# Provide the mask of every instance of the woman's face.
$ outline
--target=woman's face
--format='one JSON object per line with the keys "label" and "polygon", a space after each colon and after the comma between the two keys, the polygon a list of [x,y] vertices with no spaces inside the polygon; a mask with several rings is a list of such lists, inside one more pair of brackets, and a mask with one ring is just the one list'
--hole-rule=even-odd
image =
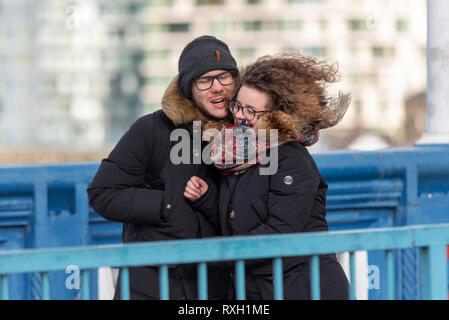
{"label": "woman's face", "polygon": [[[268,106],[270,101],[270,97],[266,93],[248,86],[244,85],[240,88],[236,100],[238,106],[245,108],[252,108],[250,109],[243,110],[239,107],[237,112],[233,112],[234,122],[240,124],[245,118],[247,123],[251,126],[255,125],[259,117],[263,115],[263,112],[257,113],[260,111],[267,111],[269,110]],[[256,112],[252,119],[251,113],[251,109]]]}

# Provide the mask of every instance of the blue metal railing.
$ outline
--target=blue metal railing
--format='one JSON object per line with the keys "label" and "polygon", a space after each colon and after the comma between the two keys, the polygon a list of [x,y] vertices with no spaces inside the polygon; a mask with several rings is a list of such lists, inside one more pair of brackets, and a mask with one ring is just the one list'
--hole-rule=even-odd
{"label": "blue metal railing", "polygon": [[70,265],[76,265],[81,271],[82,299],[89,299],[89,275],[88,270],[106,266],[122,268],[120,280],[122,299],[129,299],[129,266],[159,266],[160,299],[169,299],[169,291],[168,264],[179,264],[196,263],[198,272],[198,299],[207,299],[207,263],[219,261],[235,261],[236,285],[237,299],[245,299],[244,261],[254,259],[273,259],[274,299],[283,299],[282,263],[282,258],[294,256],[311,256],[311,299],[320,299],[319,282],[319,262],[318,255],[342,252],[350,252],[350,277],[351,281],[350,292],[351,299],[355,299],[355,287],[354,252],[360,250],[385,250],[388,299],[394,299],[394,267],[393,250],[417,248],[420,254],[420,278],[421,299],[448,299],[448,272],[446,256],[446,247],[449,243],[449,224],[433,225],[348,231],[321,232],[297,234],[203,239],[102,246],[91,246],[64,248],[17,250],[0,252],[0,271],[2,288],[1,293],[3,299],[9,299],[8,277],[13,274],[22,273],[40,273],[42,281],[42,299],[50,299],[50,287],[49,272],[63,270]]}
{"label": "blue metal railing", "polygon": [[[445,146],[419,146],[408,148],[398,148],[372,152],[335,152],[312,155],[329,187],[326,199],[327,219],[330,231],[382,228],[449,223],[449,148]],[[89,206],[86,189],[98,168],[99,163],[73,163],[56,165],[0,166],[0,250],[15,250],[29,248],[68,247],[121,244],[122,223],[105,220]],[[394,252],[395,298],[411,300],[419,298],[419,255],[417,249],[407,249]],[[41,278],[38,273],[13,275],[9,279],[10,297],[14,299],[41,299]],[[51,286],[50,293],[52,297],[60,299],[77,299],[81,293],[78,289],[69,291],[63,286]],[[387,258],[383,252],[371,251],[368,255],[368,264],[378,266],[382,271],[386,269]],[[369,299],[387,299],[386,279],[381,278],[379,290],[369,290]],[[91,299],[97,297],[97,273],[93,270],[89,274]],[[63,271],[49,274],[50,281],[62,281],[66,276]]]}

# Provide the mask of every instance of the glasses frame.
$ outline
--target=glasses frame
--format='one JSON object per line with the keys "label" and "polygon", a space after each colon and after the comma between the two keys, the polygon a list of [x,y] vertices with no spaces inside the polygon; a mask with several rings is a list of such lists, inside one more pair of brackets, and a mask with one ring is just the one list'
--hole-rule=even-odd
{"label": "glasses frame", "polygon": [[[271,110],[261,111],[257,111],[253,109],[255,108],[249,107],[244,107],[239,104],[236,100],[232,100],[229,106],[230,111],[233,115],[237,113],[241,110],[243,115],[246,117],[244,118],[250,121],[254,119],[257,114],[262,113],[268,113],[272,112]],[[253,114],[254,115],[250,118],[245,115],[244,110],[245,109],[246,109],[250,110]],[[233,111],[234,105],[237,106],[237,111],[235,112]]]}
{"label": "glasses frame", "polygon": [[[207,76],[198,78],[193,80],[197,89],[200,91],[204,91],[208,90],[212,87],[215,80],[216,80],[223,86],[228,86],[235,83],[234,74],[234,73],[230,71],[226,71],[224,72],[214,76]],[[202,79],[204,79],[207,78],[211,80],[211,83],[209,87],[204,89],[201,89],[198,87],[197,80]],[[227,73],[231,75],[232,79],[232,82],[228,84],[224,84],[220,81],[219,77],[222,76]]]}

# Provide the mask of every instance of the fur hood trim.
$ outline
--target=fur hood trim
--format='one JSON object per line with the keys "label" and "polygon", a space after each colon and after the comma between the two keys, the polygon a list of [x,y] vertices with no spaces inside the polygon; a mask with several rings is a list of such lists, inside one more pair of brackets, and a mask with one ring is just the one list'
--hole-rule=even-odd
{"label": "fur hood trim", "polygon": [[[278,110],[265,114],[260,117],[253,128],[257,134],[259,129],[266,129],[266,141],[270,144],[270,132],[267,130],[278,129],[278,145],[289,142],[298,141],[310,146],[317,141],[319,131],[336,125],[341,121],[349,106],[351,101],[351,95],[340,92],[338,96],[333,97],[329,99],[327,105],[322,108],[322,112],[317,115],[312,124],[302,116],[300,107],[295,112],[291,114]],[[221,130],[227,125],[232,124],[231,120],[216,122],[207,122],[204,126],[204,132],[208,129],[214,129]],[[212,136],[204,134],[205,138],[208,139]]]}
{"label": "fur hood trim", "polygon": [[176,76],[171,82],[165,91],[161,104],[162,110],[171,121],[176,125],[186,124],[196,120],[198,120],[197,110],[195,104],[189,99],[184,96],[180,90],[178,83],[178,76]]}

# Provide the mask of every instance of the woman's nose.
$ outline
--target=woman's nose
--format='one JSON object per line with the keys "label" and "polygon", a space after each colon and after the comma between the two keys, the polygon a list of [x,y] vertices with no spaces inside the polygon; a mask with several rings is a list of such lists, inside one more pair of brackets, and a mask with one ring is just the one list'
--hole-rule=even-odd
{"label": "woman's nose", "polygon": [[239,109],[234,115],[235,118],[239,120],[242,120],[246,117],[243,114],[243,109],[239,108]]}

